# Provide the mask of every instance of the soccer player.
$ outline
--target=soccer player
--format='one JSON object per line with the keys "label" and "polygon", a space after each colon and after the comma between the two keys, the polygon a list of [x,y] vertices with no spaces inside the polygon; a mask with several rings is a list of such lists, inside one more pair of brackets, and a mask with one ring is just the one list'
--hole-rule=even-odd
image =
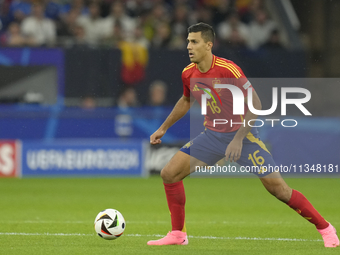
{"label": "soccer player", "polygon": [[[167,201],[171,216],[172,231],[159,240],[148,241],[147,245],[188,245],[185,223],[185,204],[186,198],[182,180],[191,173],[195,171],[196,166],[211,166],[224,157],[228,160],[236,162],[243,166],[254,166],[275,165],[271,155],[259,137],[257,131],[246,123],[251,120],[256,119],[256,115],[249,111],[247,102],[248,88],[252,91],[252,102],[255,109],[261,110],[261,101],[240,68],[234,62],[213,55],[212,50],[215,33],[211,26],[203,23],[198,23],[188,28],[187,48],[191,62],[182,72],[182,77],[184,92],[163,124],[150,137],[150,144],[159,144],[167,129],[187,113],[195,99],[201,104],[201,97],[204,92],[208,95],[205,103],[208,107],[204,123],[206,130],[181,148],[161,171],[161,176],[163,180]],[[339,240],[334,227],[321,216],[303,194],[289,187],[278,172],[263,171],[261,167],[260,171],[255,172],[267,190],[278,199],[285,203],[303,217],[316,226],[318,232],[322,235],[325,247],[334,247],[339,246]],[[233,98],[229,89],[214,89],[214,85],[221,80],[226,80],[243,92],[245,115],[233,115]],[[227,119],[235,125],[214,125],[213,119]],[[215,99],[217,92],[221,101]]]}

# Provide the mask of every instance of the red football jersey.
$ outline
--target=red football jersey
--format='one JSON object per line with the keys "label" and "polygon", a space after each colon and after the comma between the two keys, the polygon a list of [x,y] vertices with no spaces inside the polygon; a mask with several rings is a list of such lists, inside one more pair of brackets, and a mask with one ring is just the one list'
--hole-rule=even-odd
{"label": "red football jersey", "polygon": [[[211,130],[219,132],[233,132],[239,129],[244,119],[244,115],[233,115],[233,97],[231,91],[228,89],[215,88],[215,84],[230,84],[238,87],[243,93],[245,99],[247,96],[247,89],[253,87],[250,83],[239,66],[229,60],[213,55],[213,59],[211,67],[207,72],[201,73],[197,67],[197,64],[192,63],[185,68],[182,73],[183,89],[184,96],[188,97],[193,96],[201,105],[201,97],[205,92],[207,95],[207,107],[205,119],[203,125]],[[223,124],[214,124],[214,119],[220,119],[227,120],[227,123]],[[247,105],[244,101],[244,114],[248,111]],[[211,95],[206,92],[209,91]]]}

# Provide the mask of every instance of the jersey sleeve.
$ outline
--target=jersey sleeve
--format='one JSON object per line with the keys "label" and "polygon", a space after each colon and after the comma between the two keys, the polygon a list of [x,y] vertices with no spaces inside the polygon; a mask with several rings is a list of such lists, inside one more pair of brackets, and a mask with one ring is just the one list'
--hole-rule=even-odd
{"label": "jersey sleeve", "polygon": [[182,75],[183,91],[183,95],[186,97],[190,97],[190,80],[186,77],[185,76],[183,71]]}

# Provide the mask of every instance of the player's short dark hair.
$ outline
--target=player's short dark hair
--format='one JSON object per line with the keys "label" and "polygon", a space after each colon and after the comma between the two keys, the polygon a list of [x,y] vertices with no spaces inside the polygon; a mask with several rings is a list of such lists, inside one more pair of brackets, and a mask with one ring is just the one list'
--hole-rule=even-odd
{"label": "player's short dark hair", "polygon": [[201,32],[201,35],[204,41],[206,42],[210,41],[214,43],[215,33],[212,27],[212,26],[209,25],[205,23],[201,22],[196,24],[195,24],[189,27],[188,29],[188,33],[192,33]]}

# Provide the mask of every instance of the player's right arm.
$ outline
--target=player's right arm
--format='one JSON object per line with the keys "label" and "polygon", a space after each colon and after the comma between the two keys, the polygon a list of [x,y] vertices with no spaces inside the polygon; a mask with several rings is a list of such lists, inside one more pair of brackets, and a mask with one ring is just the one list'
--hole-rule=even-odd
{"label": "player's right arm", "polygon": [[169,128],[176,122],[180,119],[187,113],[194,101],[192,98],[190,101],[190,97],[187,97],[183,95],[178,101],[171,112],[167,118],[159,128],[158,130],[153,133],[150,137],[150,143],[153,144],[160,144],[161,142],[160,138],[162,138],[168,129]]}

